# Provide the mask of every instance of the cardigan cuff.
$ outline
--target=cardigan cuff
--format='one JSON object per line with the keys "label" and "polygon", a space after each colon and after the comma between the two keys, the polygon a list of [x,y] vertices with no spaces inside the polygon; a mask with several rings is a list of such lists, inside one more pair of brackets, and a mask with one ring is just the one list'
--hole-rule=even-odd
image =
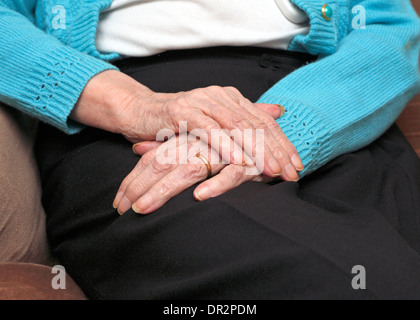
{"label": "cardigan cuff", "polygon": [[36,69],[27,70],[21,79],[14,79],[18,82],[24,84],[25,90],[21,90],[17,99],[21,104],[17,107],[24,112],[29,113],[42,121],[50,124],[58,128],[68,134],[73,134],[79,132],[84,126],[68,118],[69,117],[83,90],[90,79],[97,74],[106,70],[118,69],[112,65],[101,60],[80,52],[68,47],[62,46],[52,51],[46,52],[36,60]]}
{"label": "cardigan cuff", "polygon": [[329,137],[329,131],[324,122],[312,109],[297,101],[290,99],[283,99],[277,96],[266,94],[260,98],[259,103],[276,104],[280,104],[284,106],[286,110],[284,114],[277,122],[288,139],[294,145],[297,150],[305,168],[299,175],[302,178],[314,171],[330,160],[330,156],[332,153],[332,148]]}

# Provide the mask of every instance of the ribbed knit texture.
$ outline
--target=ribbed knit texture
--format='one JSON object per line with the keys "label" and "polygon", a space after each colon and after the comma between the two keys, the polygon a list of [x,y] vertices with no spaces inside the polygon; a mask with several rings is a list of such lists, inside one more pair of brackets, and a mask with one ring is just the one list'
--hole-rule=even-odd
{"label": "ribbed knit texture", "polygon": [[[305,166],[301,177],[312,172],[339,155],[359,149],[371,143],[390,127],[408,102],[420,89],[418,66],[418,57],[420,49],[420,20],[407,0],[291,0],[307,13],[310,19],[311,29],[309,34],[297,36],[290,45],[290,50],[307,52],[319,56],[319,60],[296,71],[281,81],[261,97],[260,102],[283,104],[288,111],[278,122],[290,141],[296,146]],[[87,82],[95,74],[114,67],[106,62],[118,57],[117,53],[99,53],[95,45],[95,36],[100,12],[109,6],[113,0],[52,1],[48,0],[0,0],[0,100],[55,126],[68,133],[74,133],[81,129],[80,125],[67,119]],[[67,29],[54,30],[52,24],[54,4],[66,7]],[[362,5],[366,12],[366,29],[352,29],[352,8],[356,5]],[[322,16],[322,7],[326,2],[332,7],[334,14],[330,22]]]}
{"label": "ribbed knit texture", "polygon": [[[260,98],[259,102],[284,104],[287,112],[278,122],[289,140],[296,146],[305,166],[305,170],[301,173],[301,177],[312,172],[338,156],[357,150],[371,143],[386,131],[395,121],[408,102],[420,89],[418,66],[420,43],[420,20],[408,0],[371,0],[359,1],[337,0],[328,2],[335,12],[331,22],[324,19],[321,12],[325,0],[293,0],[293,2],[307,12],[311,20],[311,31],[309,35],[296,37],[290,46],[289,50],[304,51],[320,55],[319,60],[296,71],[281,81]],[[354,16],[351,12],[354,5],[363,5],[366,11],[366,29],[352,29],[352,21]]]}
{"label": "ribbed knit texture", "polygon": [[[68,133],[77,133],[83,126],[73,121],[69,120],[69,116],[86,84],[95,75],[105,70],[117,68],[93,56],[96,52],[92,50],[94,46],[95,26],[95,17],[97,22],[100,8],[104,9],[111,4],[111,0],[101,1],[79,1],[84,5],[79,7],[78,13],[91,21],[80,19],[80,23],[65,30],[60,29],[54,30],[52,26],[53,11],[51,7],[44,8],[48,19],[44,19],[47,32],[65,33],[70,32],[71,43],[65,45],[54,36],[47,34],[35,26],[31,21],[35,21],[35,17],[30,15],[34,10],[35,0],[14,1],[8,0],[0,0],[0,101],[10,105],[58,128]],[[72,20],[71,10],[67,9],[66,16],[68,22]],[[46,3],[51,1],[41,1]]]}

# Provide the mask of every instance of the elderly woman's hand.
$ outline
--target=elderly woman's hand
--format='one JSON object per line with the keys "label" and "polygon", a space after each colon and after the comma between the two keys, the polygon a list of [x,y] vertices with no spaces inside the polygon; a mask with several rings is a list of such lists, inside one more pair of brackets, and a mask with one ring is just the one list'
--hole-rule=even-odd
{"label": "elderly woman's hand", "polygon": [[[244,164],[247,158],[252,157],[251,150],[255,150],[255,139],[242,139],[242,133],[251,129],[251,136],[256,136],[258,131],[264,133],[264,162],[261,169],[265,175],[272,178],[281,176],[290,182],[298,179],[297,171],[302,170],[303,165],[295,148],[288,140],[274,119],[281,116],[281,106],[265,104],[254,104],[242,96],[238,90],[230,87],[224,88],[216,86],[179,93],[155,93],[128,76],[118,71],[110,70],[99,74],[91,79],[81,96],[71,116],[75,120],[87,125],[113,132],[122,134],[132,142],[156,140],[156,136],[163,129],[172,130],[175,134],[180,132],[179,126],[181,122],[186,123],[189,132],[196,129],[203,130],[207,133],[207,137],[200,136],[211,146],[218,145],[218,151],[227,163],[238,164]],[[220,141],[210,141],[213,130],[221,134]],[[230,135],[220,129],[226,129],[230,131]]]}
{"label": "elderly woman's hand", "polygon": [[246,166],[236,165],[225,165],[218,153],[205,142],[200,140],[190,139],[191,135],[182,134],[173,137],[164,143],[152,142],[145,142],[134,146],[133,150],[138,154],[143,156],[137,165],[121,184],[114,202],[114,206],[121,215],[131,209],[140,214],[149,214],[160,208],[170,199],[197,183],[204,180],[208,177],[208,168],[206,162],[210,164],[213,177],[200,184],[194,191],[194,196],[199,202],[222,194],[248,181],[268,182],[273,179],[261,175],[257,167],[251,164]]}

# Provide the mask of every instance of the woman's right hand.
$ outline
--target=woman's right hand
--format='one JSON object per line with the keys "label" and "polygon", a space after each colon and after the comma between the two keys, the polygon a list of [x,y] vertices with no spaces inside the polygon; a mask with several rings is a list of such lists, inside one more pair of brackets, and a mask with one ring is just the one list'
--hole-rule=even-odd
{"label": "woman's right hand", "polygon": [[[287,181],[298,181],[297,171],[303,170],[303,165],[295,148],[286,137],[275,120],[281,116],[284,111],[281,106],[266,104],[254,104],[247,99],[235,88],[214,86],[185,92],[173,93],[156,93],[119,71],[110,70],[100,73],[91,79],[85,88],[71,116],[75,120],[86,125],[121,134],[133,143],[156,140],[159,133],[164,129],[175,134],[180,133],[180,123],[186,123],[188,132],[199,131],[205,134],[199,134],[200,138],[213,147],[217,146],[219,153],[227,163],[241,164],[248,163],[255,158],[255,153],[258,148],[256,136],[263,131],[264,143],[262,154],[263,159],[260,171],[265,175],[272,178],[280,177]],[[244,139],[244,130],[251,130],[250,139]],[[211,137],[216,131],[218,135],[218,141],[212,141]]]}

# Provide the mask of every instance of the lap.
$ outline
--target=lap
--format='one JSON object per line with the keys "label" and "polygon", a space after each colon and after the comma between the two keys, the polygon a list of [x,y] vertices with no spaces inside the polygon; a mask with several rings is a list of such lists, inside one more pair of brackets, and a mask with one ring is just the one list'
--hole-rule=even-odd
{"label": "lap", "polygon": [[[134,168],[140,158],[131,151],[131,145],[121,137],[93,129],[87,129],[80,134],[69,137],[47,126],[42,126],[38,136],[37,152],[44,190],[43,202],[47,213],[47,231],[54,251],[74,279],[91,298],[133,298],[216,299],[346,298],[357,299],[382,298],[419,298],[420,276],[420,173],[419,160],[398,129],[394,127],[369,147],[340,157],[298,183],[280,183],[274,184],[246,183],[222,196],[199,203],[194,200],[191,188],[178,195],[152,215],[140,216],[131,211],[120,217],[111,205],[122,179]],[[269,55],[256,48],[235,59],[237,52],[216,49],[185,56],[177,53],[141,60],[125,60],[121,65],[135,79],[158,92],[183,91],[214,84],[236,86],[247,97],[254,100],[280,79],[305,62],[306,57],[296,59],[291,55],[269,51]],[[368,290],[358,291],[352,289],[352,268],[357,265],[365,266],[367,272]],[[282,65],[271,66],[276,61]]]}
{"label": "lap", "polygon": [[[140,216],[131,211],[121,218],[112,207],[112,201],[120,183],[139,160],[123,138],[91,129],[74,138],[63,138],[63,148],[69,148],[68,152],[61,150],[61,158],[47,157],[41,166],[44,179],[44,201],[48,216],[48,232],[55,252],[79,284],[93,298],[137,298],[141,299],[164,298],[269,298],[418,298],[418,288],[420,284],[419,163],[398,129],[394,127],[379,140],[367,148],[339,158],[299,183],[279,183],[275,184],[247,183],[220,197],[199,203],[194,200],[191,188],[174,198],[154,214],[147,216]],[[355,291],[351,286],[352,268],[360,264],[367,269],[369,283],[367,292]],[[77,149],[71,146],[77,139],[84,142]]]}

